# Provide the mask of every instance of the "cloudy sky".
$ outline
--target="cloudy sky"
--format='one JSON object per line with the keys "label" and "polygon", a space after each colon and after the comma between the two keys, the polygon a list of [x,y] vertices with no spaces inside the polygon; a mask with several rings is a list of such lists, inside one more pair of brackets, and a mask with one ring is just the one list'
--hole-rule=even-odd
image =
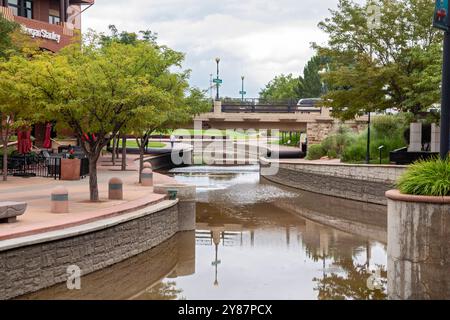
{"label": "cloudy sky", "polygon": [[329,15],[328,8],[335,8],[338,0],[218,0],[96,0],[95,5],[87,10],[83,15],[83,30],[91,28],[97,31],[107,31],[108,25],[115,24],[119,30],[133,31],[150,30],[159,33],[159,42],[186,53],[185,68],[192,69],[191,84],[206,90],[209,86],[210,74],[215,72],[215,57],[221,57],[221,77],[224,82],[220,94],[233,97],[239,96],[241,74],[246,77],[246,89],[249,97],[257,97],[261,88],[276,75],[292,73],[298,75],[314,52],[310,47],[311,42],[324,43],[327,36],[317,28],[318,22]]}

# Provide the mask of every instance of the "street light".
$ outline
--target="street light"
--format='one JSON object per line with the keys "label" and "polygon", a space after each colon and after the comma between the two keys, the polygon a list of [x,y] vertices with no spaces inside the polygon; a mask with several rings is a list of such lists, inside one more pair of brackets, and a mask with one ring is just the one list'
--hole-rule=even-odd
{"label": "street light", "polygon": [[242,87],[240,93],[242,97],[242,101],[244,101],[244,97],[246,93],[244,89],[244,84],[245,76],[241,76],[242,83]]}
{"label": "street light", "polygon": [[217,76],[216,81],[217,79],[216,84],[216,101],[219,101],[220,100],[219,89],[219,84],[220,86],[219,79],[220,79],[219,76],[219,67],[220,59],[218,56],[215,60],[217,65]]}
{"label": "street light", "polygon": [[368,115],[368,131],[367,142],[366,159],[366,164],[370,164],[370,149],[371,131],[371,113],[369,110]]}

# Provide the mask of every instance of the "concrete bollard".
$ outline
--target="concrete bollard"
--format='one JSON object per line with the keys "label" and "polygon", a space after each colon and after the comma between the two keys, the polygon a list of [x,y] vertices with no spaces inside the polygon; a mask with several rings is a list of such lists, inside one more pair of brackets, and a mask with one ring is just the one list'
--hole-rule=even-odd
{"label": "concrete bollard", "polygon": [[121,179],[114,177],[109,180],[109,182],[108,187],[109,185],[108,192],[109,200],[123,200],[123,183]]}
{"label": "concrete bollard", "polygon": [[153,186],[153,172],[150,168],[146,168],[142,171],[141,176],[141,182],[142,186]]}
{"label": "concrete bollard", "polygon": [[69,206],[68,191],[65,187],[61,186],[54,189],[51,194],[51,213],[68,213],[69,211]]}
{"label": "concrete bollard", "polygon": [[144,162],[143,165],[143,169],[152,169],[152,166],[150,162]]}

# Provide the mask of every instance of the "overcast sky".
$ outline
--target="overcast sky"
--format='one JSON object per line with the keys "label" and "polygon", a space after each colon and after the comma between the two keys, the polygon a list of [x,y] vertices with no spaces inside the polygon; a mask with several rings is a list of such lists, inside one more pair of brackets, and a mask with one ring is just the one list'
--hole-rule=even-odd
{"label": "overcast sky", "polygon": [[233,97],[239,96],[241,74],[246,77],[247,97],[257,97],[261,88],[276,75],[292,73],[296,75],[301,73],[305,64],[314,53],[309,44],[313,42],[324,43],[327,36],[317,28],[318,22],[329,15],[328,8],[335,8],[338,0],[218,0],[96,0],[95,4],[83,14],[83,30],[91,28],[97,31],[107,31],[108,25],[115,24],[119,30],[133,31],[148,30],[159,33],[159,42],[186,54],[185,68],[192,69],[191,84],[202,89],[209,88],[210,74],[215,72],[215,57],[221,57],[221,77],[224,81],[220,94]]}

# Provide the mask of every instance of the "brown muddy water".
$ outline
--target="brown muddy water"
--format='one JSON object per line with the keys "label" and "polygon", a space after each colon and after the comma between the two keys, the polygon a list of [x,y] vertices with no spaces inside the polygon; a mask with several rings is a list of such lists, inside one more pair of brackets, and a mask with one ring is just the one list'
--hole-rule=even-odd
{"label": "brown muddy water", "polygon": [[386,268],[387,260],[386,207],[361,203],[285,188],[260,180],[258,167],[247,166],[243,167],[196,167],[177,169],[170,173],[180,182],[197,185],[197,231],[180,233],[154,249],[98,272],[81,277],[81,290],[69,291],[64,283],[21,298],[30,299],[249,299],[386,299]]}

